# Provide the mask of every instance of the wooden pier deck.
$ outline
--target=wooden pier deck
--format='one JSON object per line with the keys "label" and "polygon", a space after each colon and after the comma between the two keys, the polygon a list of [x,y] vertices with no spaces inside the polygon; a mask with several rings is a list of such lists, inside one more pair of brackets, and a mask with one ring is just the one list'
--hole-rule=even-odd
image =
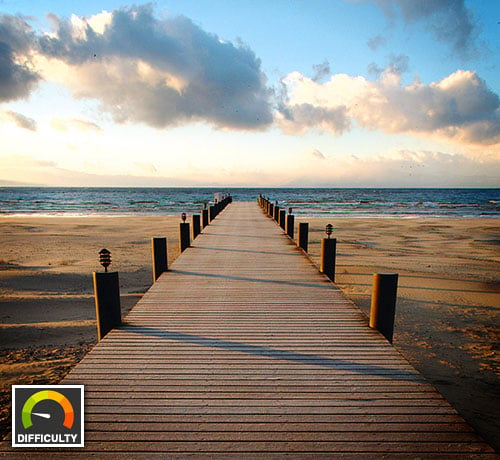
{"label": "wooden pier deck", "polygon": [[[497,458],[493,452],[421,375],[377,332],[368,327],[366,317],[308,260],[271,220],[265,217],[256,203],[233,203],[208,227],[147,292],[126,318],[126,325],[109,333],[65,379],[66,384],[85,384],[86,448],[67,451],[47,448],[47,458],[173,459],[178,458],[252,459],[293,458],[316,459],[355,458]],[[6,458],[44,458],[40,451],[12,449],[4,441],[0,455]]]}

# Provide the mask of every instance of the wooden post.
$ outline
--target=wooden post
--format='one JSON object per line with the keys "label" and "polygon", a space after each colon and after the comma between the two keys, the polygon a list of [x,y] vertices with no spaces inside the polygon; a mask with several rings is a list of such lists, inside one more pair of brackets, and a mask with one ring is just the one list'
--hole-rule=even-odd
{"label": "wooden post", "polygon": [[294,215],[288,214],[287,217],[287,224],[286,222],[287,229],[286,231],[288,236],[292,239],[294,238]]}
{"label": "wooden post", "polygon": [[284,210],[280,210],[279,219],[279,224],[281,228],[285,231],[286,229],[286,211]]}
{"label": "wooden post", "polygon": [[155,282],[164,271],[165,273],[168,269],[167,254],[167,238],[163,237],[152,237],[152,259],[153,281]]}
{"label": "wooden post", "polygon": [[121,309],[119,287],[119,279],[118,272],[109,272],[103,273],[93,272],[93,278],[97,325],[97,331],[98,341],[101,341],[104,336],[111,330],[116,327],[121,325]]}
{"label": "wooden post", "polygon": [[193,214],[192,218],[193,228],[193,240],[201,233],[200,222],[200,215],[198,214]]}
{"label": "wooden post", "polygon": [[205,228],[209,223],[209,218],[208,209],[203,209],[202,212],[202,228]]}
{"label": "wooden post", "polygon": [[321,256],[320,271],[326,275],[333,283],[335,280],[335,273],[336,251],[336,238],[324,238],[321,242]]}
{"label": "wooden post", "polygon": [[268,213],[271,218],[274,218],[274,206],[271,202],[269,205],[269,211]]}
{"label": "wooden post", "polygon": [[370,327],[377,329],[392,343],[393,339],[394,322],[395,318],[395,310],[397,295],[398,274],[392,273],[377,273],[373,275],[373,283],[371,303],[370,314]]}
{"label": "wooden post", "polygon": [[216,215],[216,210],[215,205],[211,205],[213,206],[209,206],[209,221],[210,223],[215,219]]}
{"label": "wooden post", "polygon": [[181,222],[180,225],[180,249],[182,253],[186,248],[190,247],[190,224],[187,222]]}
{"label": "wooden post", "polygon": [[274,213],[273,217],[276,223],[280,222],[279,221],[279,219],[280,207],[276,205],[274,207]]}
{"label": "wooden post", "polygon": [[300,224],[299,222],[298,233],[298,246],[302,249],[307,253],[308,247],[308,223],[305,223],[301,222]]}

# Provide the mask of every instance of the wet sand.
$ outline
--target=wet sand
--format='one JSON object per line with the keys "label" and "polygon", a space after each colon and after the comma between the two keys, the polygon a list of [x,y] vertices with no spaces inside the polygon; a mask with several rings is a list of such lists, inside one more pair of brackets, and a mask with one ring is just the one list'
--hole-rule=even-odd
{"label": "wet sand", "polygon": [[[496,449],[500,448],[498,349],[500,298],[500,219],[306,219],[310,224],[310,256],[319,264],[319,243],[326,223],[332,223],[337,241],[337,284],[364,311],[368,313],[372,273],[393,271],[400,274],[394,344]],[[10,425],[10,388],[12,384],[57,383],[96,342],[95,316],[91,272],[102,270],[97,261],[98,251],[104,246],[112,252],[112,270],[119,271],[123,313],[128,312],[152,282],[150,237],[167,236],[170,262],[178,255],[178,217],[0,217],[0,401],[1,409],[0,434],[7,432]]]}

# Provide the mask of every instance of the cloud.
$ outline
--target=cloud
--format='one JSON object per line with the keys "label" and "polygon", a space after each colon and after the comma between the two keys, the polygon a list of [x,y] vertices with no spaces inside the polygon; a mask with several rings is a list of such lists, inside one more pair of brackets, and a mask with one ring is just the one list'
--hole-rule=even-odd
{"label": "cloud", "polygon": [[398,69],[387,68],[378,80],[370,81],[362,77],[353,77],[343,74],[333,75],[328,82],[321,84],[296,72],[289,74],[282,82],[286,94],[281,109],[282,118],[281,123],[285,132],[304,132],[311,128],[318,127],[339,134],[349,129],[350,122],[354,121],[360,126],[393,134],[429,135],[443,137],[461,143],[491,145],[500,143],[500,101],[498,95],[491,91],[486,84],[475,72],[462,70],[457,71],[440,81],[424,85],[417,80],[408,86],[402,85]]}
{"label": "cloud", "polygon": [[38,81],[40,76],[31,68],[29,60],[29,54],[32,48],[34,39],[34,35],[31,31],[30,26],[20,17],[5,15],[0,15],[0,102],[5,102],[28,96]]}
{"label": "cloud", "polygon": [[384,12],[389,19],[393,20],[399,12],[407,24],[420,21],[425,21],[427,27],[434,35],[439,40],[451,44],[454,50],[458,52],[464,57],[468,57],[472,53],[477,52],[475,43],[477,32],[474,23],[472,12],[465,5],[464,0],[374,0]]}
{"label": "cloud", "polygon": [[482,159],[470,158],[460,154],[453,154],[435,151],[417,150],[401,150],[388,154],[365,158],[354,157],[329,159],[321,163],[321,169],[317,169],[302,175],[296,173],[295,178],[284,185],[293,186],[370,187],[464,187],[497,187],[500,171],[500,164],[496,158]]}
{"label": "cloud", "polygon": [[60,19],[53,15],[52,20],[56,25],[56,32],[39,39],[40,52],[45,59],[40,61],[47,79],[55,79],[69,86],[76,97],[98,99],[105,110],[119,123],[140,122],[159,128],[191,122],[204,121],[221,128],[244,129],[263,129],[272,123],[271,91],[266,88],[266,78],[260,68],[260,62],[249,48],[242,44],[235,45],[203,30],[186,17],[155,19],[151,5],[120,9],[85,19],[74,16],[69,20]]}
{"label": "cloud", "polygon": [[321,160],[326,160],[326,158],[324,154],[320,151],[318,149],[314,149],[310,154],[313,158]]}
{"label": "cloud", "polygon": [[59,131],[65,132],[73,130],[85,132],[92,132],[97,133],[103,130],[95,123],[84,120],[74,118],[70,119],[54,118],[51,123],[51,127]]}
{"label": "cloud", "polygon": [[403,54],[398,55],[390,54],[388,65],[384,68],[379,67],[377,64],[373,63],[369,65],[368,70],[371,74],[375,75],[378,78],[380,78],[384,72],[388,74],[401,75],[409,70],[409,57]]}
{"label": "cloud", "polygon": [[372,51],[376,51],[381,47],[386,45],[387,41],[387,40],[382,34],[378,34],[367,41],[367,45]]}
{"label": "cloud", "polygon": [[134,167],[143,172],[147,174],[156,174],[158,171],[155,165],[151,163],[145,162],[134,162]]}
{"label": "cloud", "polygon": [[322,63],[317,65],[313,65],[313,69],[315,73],[312,79],[314,81],[319,81],[326,77],[328,77],[331,73],[330,65],[329,64],[328,60],[326,60]]}
{"label": "cloud", "polygon": [[174,176],[163,176],[159,174],[154,165],[145,163],[136,163],[134,174],[111,174],[89,173],[84,171],[69,169],[62,167],[55,162],[40,160],[28,155],[10,155],[0,158],[1,165],[0,172],[0,184],[7,185],[69,186],[121,187],[140,186],[146,187],[203,186],[243,186],[264,184],[268,186],[275,186],[277,182],[276,172],[261,168],[240,170],[240,168],[232,169],[225,169],[215,165],[210,169],[203,168]]}
{"label": "cloud", "polygon": [[321,132],[326,131],[338,136],[348,130],[350,126],[350,122],[347,116],[347,109],[344,105],[331,108],[321,107],[306,103],[289,105],[285,107],[281,105],[281,111],[277,117],[277,122],[280,127],[285,133],[292,134],[298,133],[302,134],[311,129],[316,129]]}
{"label": "cloud", "polygon": [[33,131],[37,131],[37,125],[35,120],[16,112],[8,110],[0,111],[0,121],[7,122],[11,122],[15,123],[18,127],[29,130]]}

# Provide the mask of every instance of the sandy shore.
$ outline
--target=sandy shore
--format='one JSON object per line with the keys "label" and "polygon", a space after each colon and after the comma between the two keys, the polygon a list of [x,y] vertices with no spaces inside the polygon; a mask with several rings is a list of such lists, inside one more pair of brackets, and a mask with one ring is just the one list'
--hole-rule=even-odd
{"label": "sandy shore", "polygon": [[[354,302],[367,312],[369,307],[372,273],[379,271],[395,271],[400,275],[394,344],[445,396],[480,433],[499,450],[500,445],[498,357],[498,340],[500,301],[500,221],[495,219],[347,219],[309,220],[310,226],[310,255],[318,263],[320,241],[326,223],[333,223],[337,240],[337,283]],[[113,262],[112,269],[119,271],[123,311],[128,311],[152,282],[150,236],[168,237],[169,261],[178,255],[178,217],[51,217],[0,217],[0,349],[1,365],[0,400],[1,408],[0,434],[8,430],[10,415],[10,384],[58,382],[67,372],[95,343],[96,337],[91,272],[101,269],[97,261],[97,252],[105,246],[112,252]]]}

